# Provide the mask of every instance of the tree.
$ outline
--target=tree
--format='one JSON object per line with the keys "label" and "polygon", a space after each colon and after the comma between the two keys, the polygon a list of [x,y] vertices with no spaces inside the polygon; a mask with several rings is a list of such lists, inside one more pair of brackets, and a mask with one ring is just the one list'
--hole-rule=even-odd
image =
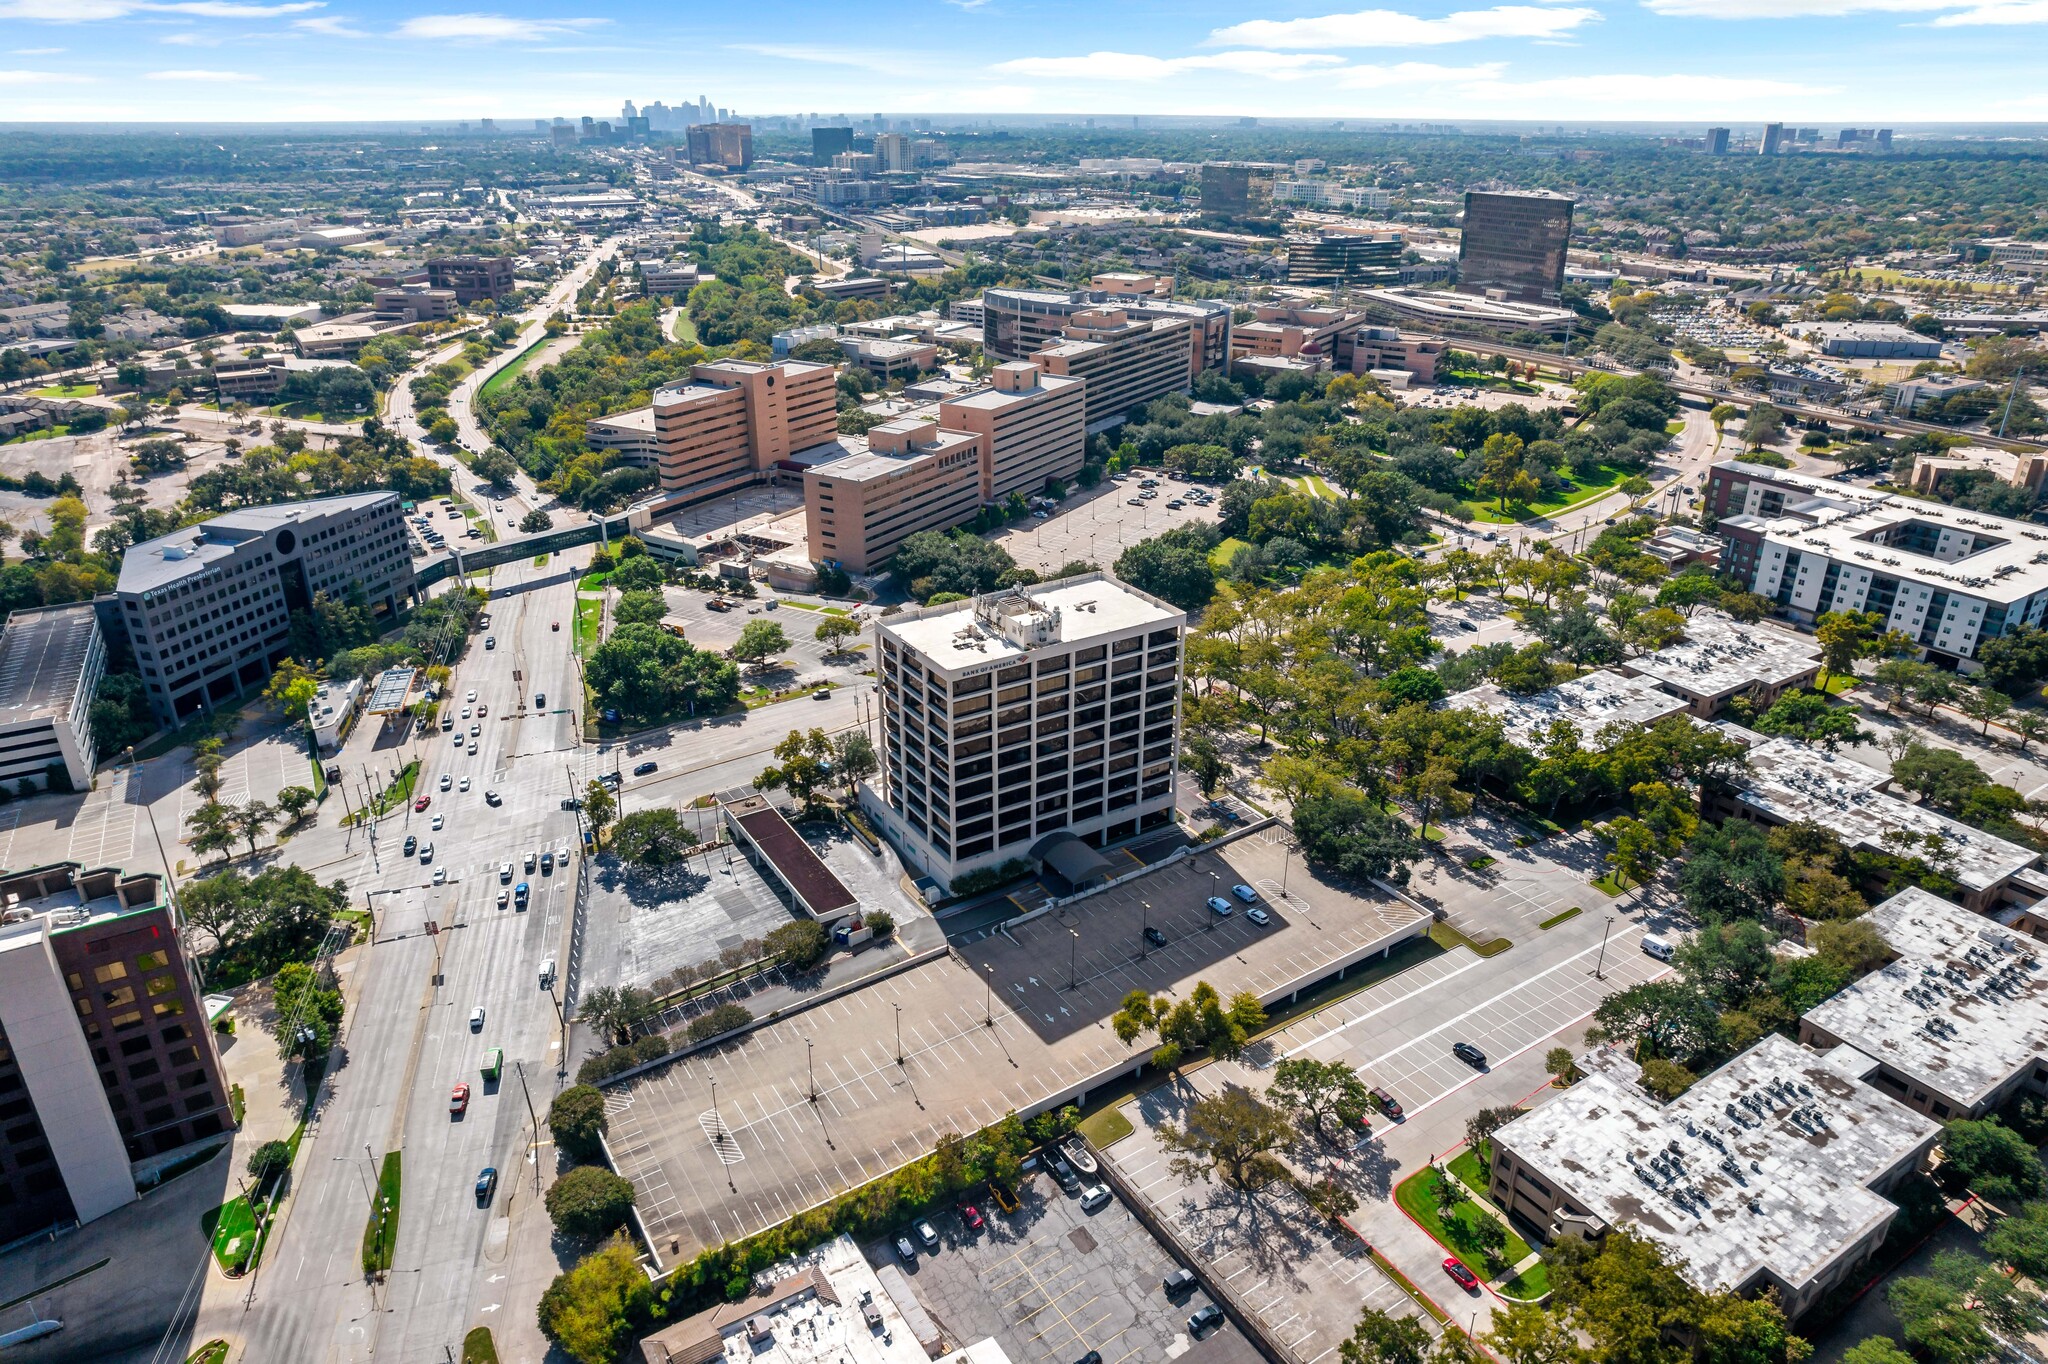
{"label": "tree", "polygon": [[1184,1126],[1165,1124],[1159,1128],[1160,1143],[1170,1154],[1169,1169],[1186,1182],[1215,1178],[1240,1194],[1252,1195],[1268,1185],[1288,1179],[1286,1167],[1271,1153],[1288,1142],[1293,1132],[1285,1114],[1245,1089],[1233,1086],[1218,1095],[1199,1098],[1188,1109]]}
{"label": "tree", "polygon": [[1405,884],[1408,866],[1422,855],[1422,846],[1406,825],[1383,812],[1364,792],[1342,786],[1306,794],[1294,807],[1294,828],[1307,860],[1356,880],[1383,879]]}
{"label": "tree", "polygon": [[1129,546],[1119,557],[1114,565],[1116,577],[1185,611],[1196,611],[1207,605],[1214,593],[1216,578],[1207,556],[1221,539],[1215,529],[1198,523],[1176,528]]}
{"label": "tree", "polygon": [[686,641],[651,624],[620,625],[592,654],[585,672],[596,702],[633,720],[659,720],[675,714],[722,711],[736,700],[741,686],[738,671],[729,660],[694,648]]}
{"label": "tree", "polygon": [[789,639],[780,623],[766,620],[752,620],[744,626],[738,639],[727,652],[736,662],[758,664],[789,647]]}
{"label": "tree", "polygon": [[638,987],[598,986],[583,993],[576,1015],[604,1035],[615,1045],[631,1041],[635,1032],[656,1016],[656,1003],[651,993]]}
{"label": "tree", "polygon": [[318,674],[287,657],[278,664],[263,692],[264,699],[279,707],[287,720],[302,723],[307,717],[309,705],[319,688]]}
{"label": "tree", "polygon": [[1493,1134],[1522,1115],[1522,1110],[1513,1106],[1498,1106],[1483,1109],[1468,1118],[1465,1131],[1467,1143],[1485,1159],[1489,1159],[1487,1149]]}
{"label": "tree", "polygon": [[528,511],[520,520],[518,528],[521,533],[531,534],[548,531],[553,527],[552,515],[544,509],[535,508]]}
{"label": "tree", "polygon": [[283,814],[289,825],[298,824],[317,799],[316,793],[308,787],[294,785],[282,788],[276,795],[276,809]]}
{"label": "tree", "polygon": [[1482,1338],[1487,1347],[1505,1364],[1584,1364],[1593,1358],[1579,1346],[1575,1333],[1561,1315],[1547,1311],[1542,1304],[1508,1301],[1497,1305],[1491,1316],[1489,1329]]}
{"label": "tree", "polygon": [[639,1265],[633,1245],[621,1236],[557,1276],[543,1294],[538,1305],[539,1323],[544,1336],[581,1364],[614,1364],[622,1341],[632,1321],[644,1313],[654,1294],[652,1283]]}
{"label": "tree", "polygon": [[1968,717],[1981,722],[1980,737],[1987,737],[1990,724],[2006,715],[2012,709],[2013,703],[2010,697],[1990,686],[1966,689],[1957,707]]}
{"label": "tree", "polygon": [[1638,1044],[1650,1054],[1684,1060],[1714,1051],[1720,1042],[1722,1025],[1711,1000],[1687,981],[1650,981],[1610,995],[1595,1008],[1594,1020],[1605,1036],[1620,1041]]}
{"label": "tree", "polygon": [[331,1047],[345,1008],[340,991],[320,985],[311,966],[302,962],[291,962],[278,969],[273,978],[274,1025],[282,1058],[323,1056]]}
{"label": "tree", "polygon": [[601,840],[604,831],[615,819],[618,807],[617,800],[607,783],[592,779],[587,785],[582,797],[582,813],[585,820],[590,826],[593,838]]}
{"label": "tree", "polygon": [[1935,1277],[1896,1278],[1885,1290],[1885,1298],[1900,1321],[1901,1335],[1919,1357],[1937,1364],[1979,1364],[1997,1357],[1997,1345],[1979,1318],[1968,1307],[1963,1290]]}
{"label": "tree", "polygon": [[659,591],[635,590],[622,593],[612,610],[613,620],[618,625],[659,623],[667,613],[666,600]]}
{"label": "tree", "polygon": [[658,590],[665,581],[665,574],[660,564],[645,554],[630,557],[624,556],[625,545],[634,537],[628,537],[620,543],[621,561],[608,577],[607,584],[620,592]]}
{"label": "tree", "polygon": [[1739,409],[1732,404],[1720,403],[1709,409],[1708,416],[1714,428],[1717,448],[1722,440],[1726,424],[1741,414]]}
{"label": "tree", "polygon": [[827,613],[814,630],[814,638],[827,646],[828,652],[835,654],[845,652],[841,645],[845,641],[857,637],[863,632],[860,623],[846,616]]}
{"label": "tree", "polygon": [[1574,1056],[1568,1048],[1560,1046],[1549,1049],[1546,1053],[1544,1063],[1546,1073],[1552,1076],[1554,1082],[1561,1087],[1569,1084],[1577,1070]]}
{"label": "tree", "polygon": [[1433,1343],[1433,1336],[1415,1317],[1399,1317],[1371,1308],[1364,1308],[1351,1336],[1339,1343],[1339,1355],[1344,1364],[1425,1364]]}
{"label": "tree", "polygon": [[1840,1364],[1915,1364],[1912,1356],[1900,1348],[1889,1338],[1881,1336],[1872,1336],[1843,1352]]}
{"label": "tree", "polygon": [[1997,1259],[2037,1282],[2048,1281],[2048,1203],[2030,1201],[1996,1222],[1982,1239],[1983,1248]]}
{"label": "tree", "polygon": [[754,784],[761,789],[787,788],[799,802],[808,807],[827,774],[827,765],[835,751],[831,741],[821,728],[814,728],[807,733],[792,729],[772,752],[780,765],[764,769]]}
{"label": "tree", "polygon": [[1607,829],[1613,840],[1613,845],[1604,859],[1622,886],[1627,886],[1630,882],[1643,883],[1656,873],[1665,859],[1658,836],[1648,825],[1630,816],[1621,816],[1609,822]]}
{"label": "tree", "polygon": [[1975,652],[1987,684],[2008,695],[2024,698],[2035,696],[2048,676],[2048,631],[2022,624],[2010,633],[1981,642]]}
{"label": "tree", "polygon": [[1659,1100],[1667,1103],[1677,1098],[1696,1082],[1697,1076],[1685,1067],[1660,1057],[1650,1057],[1643,1062],[1641,1068],[1642,1087]]}
{"label": "tree", "polygon": [[625,861],[650,869],[672,866],[687,857],[689,849],[698,842],[696,834],[684,827],[676,809],[663,806],[635,812],[619,818],[613,830],[611,845],[614,852]]}
{"label": "tree", "polygon": [[1320,1141],[1335,1141],[1340,1133],[1357,1127],[1372,1111],[1369,1089],[1352,1066],[1342,1062],[1324,1062],[1305,1057],[1293,1057],[1276,1063],[1267,1097],[1295,1114],[1300,1127]]}
{"label": "tree", "polygon": [[631,1182],[599,1166],[581,1165],[563,1174],[546,1190],[545,1203],[554,1227],[564,1235],[583,1237],[601,1236],[616,1230],[625,1222],[635,1199]]}
{"label": "tree", "polygon": [[1832,754],[1841,744],[1866,742],[1873,736],[1857,724],[1857,714],[1851,707],[1833,705],[1824,694],[1800,691],[1785,694],[1757,719],[1754,726],[1760,733],[1792,737],[1816,744]]}
{"label": "tree", "polygon": [[276,808],[265,802],[253,799],[240,805],[228,807],[227,818],[239,835],[247,841],[251,856],[255,854],[257,837],[266,830],[277,814]]}
{"label": "tree", "polygon": [[289,1143],[281,1140],[272,1140],[263,1143],[249,1155],[246,1167],[248,1175],[260,1191],[273,1178],[281,1177],[289,1168],[292,1162],[292,1149]]}
{"label": "tree", "polygon": [[1958,1119],[1945,1124],[1941,1144],[1944,1162],[1940,1172],[1945,1181],[1998,1203],[2032,1197],[2042,1192],[2044,1177],[2033,1147],[2018,1133],[1993,1117],[1980,1120]]}
{"label": "tree", "polygon": [[1456,765],[1445,755],[1436,752],[1418,771],[1414,772],[1401,783],[1402,790],[1415,803],[1421,822],[1420,832],[1426,837],[1432,812],[1441,807],[1448,815],[1459,816],[1470,810],[1472,797],[1457,787],[1459,773]]}
{"label": "tree", "polygon": [[576,1085],[561,1091],[550,1104],[547,1121],[557,1147],[577,1161],[596,1160],[602,1151],[600,1142],[607,1129],[608,1121],[603,1092],[591,1085]]}
{"label": "tree", "polygon": [[513,487],[519,467],[513,457],[500,447],[492,446],[472,460],[470,467],[472,472],[486,480],[493,488],[501,491]]}
{"label": "tree", "polygon": [[1897,632],[1885,630],[1884,617],[1874,612],[1854,611],[1828,611],[1817,618],[1814,635],[1820,647],[1822,666],[1821,685],[1824,690],[1834,675],[1853,673],[1857,661],[1884,653],[1903,653],[1912,644]]}
{"label": "tree", "polygon": [[836,774],[844,784],[850,801],[855,784],[879,770],[879,761],[873,742],[865,730],[853,729],[842,733],[834,743],[834,760]]}
{"label": "tree", "polygon": [[1752,450],[1760,449],[1772,443],[1782,435],[1786,424],[1785,413],[1771,404],[1759,402],[1751,407],[1743,428],[1743,440],[1746,448]]}
{"label": "tree", "polygon": [[765,949],[796,971],[806,971],[823,961],[831,948],[831,936],[823,925],[811,919],[800,919],[781,925],[769,932],[764,939]]}
{"label": "tree", "polygon": [[1745,821],[1731,820],[1719,826],[1702,823],[1689,843],[1688,855],[1679,875],[1680,888],[1691,911],[1702,920],[1760,919],[1770,913],[1785,896],[1786,876],[1783,862],[1762,830]]}

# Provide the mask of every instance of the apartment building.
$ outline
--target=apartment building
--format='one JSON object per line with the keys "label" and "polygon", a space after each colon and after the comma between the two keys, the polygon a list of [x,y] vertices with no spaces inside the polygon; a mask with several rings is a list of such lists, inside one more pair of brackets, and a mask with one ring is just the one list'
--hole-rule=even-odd
{"label": "apartment building", "polygon": [[1077,312],[1067,321],[1061,340],[1040,349],[1031,358],[1050,375],[1086,380],[1086,419],[1089,425],[1116,417],[1143,402],[1187,388],[1202,369],[1201,336],[1184,317],[1135,317],[1122,309],[1104,307]]}
{"label": "apartment building", "polygon": [[137,1197],[137,1169],[232,1128],[228,1091],[193,975],[181,945],[176,914],[163,899],[158,877],[62,863],[0,877],[0,1245],[53,1226],[93,1221]]}
{"label": "apartment building", "polygon": [[2048,610],[2048,533],[2034,524],[1748,463],[1721,461],[1709,470],[1705,503],[1723,543],[1721,570],[1798,622],[1809,623],[1828,611],[1870,611],[1912,639],[1928,659],[1974,672],[1979,645],[2026,624],[2039,626]]}
{"label": "apartment building", "polygon": [[1023,360],[1045,347],[1066,340],[1065,329],[1076,314],[1107,308],[1120,310],[1133,319],[1182,318],[1192,326],[1200,353],[1199,369],[1224,369],[1230,360],[1231,305],[1219,300],[1174,300],[1158,296],[1149,276],[1132,283],[1137,292],[1129,294],[1107,289],[1056,291],[997,288],[985,290],[981,301],[985,352],[995,360]]}
{"label": "apartment building", "polygon": [[106,672],[106,651],[95,608],[89,602],[14,611],[0,630],[0,782],[17,791],[23,783],[49,790],[54,770],[60,769],[72,790],[89,789],[96,764],[91,708],[97,686]]}
{"label": "apartment building", "polygon": [[452,290],[459,304],[470,305],[485,299],[496,299],[512,292],[515,286],[513,261],[509,257],[483,256],[451,256],[427,260],[428,282],[432,288]]}
{"label": "apartment building", "polygon": [[[930,421],[905,417],[869,429],[864,450],[805,468],[804,479],[807,536],[812,557],[855,573],[873,572],[884,564],[907,536],[921,530],[946,528],[968,520],[980,506],[985,440],[979,433],[948,430]],[[853,438],[841,438],[842,444],[854,445]]]}
{"label": "apartment building", "polygon": [[775,463],[800,450],[827,443],[837,435],[836,374],[833,366],[794,361],[764,362],[720,360],[694,366],[689,383],[656,391],[652,402],[662,490],[711,497],[760,479]]}
{"label": "apartment building", "polygon": [[1371,234],[1324,226],[1313,234],[1298,234],[1288,238],[1286,258],[1287,284],[1325,288],[1344,286],[1384,287],[1400,284],[1403,240],[1398,234]]}
{"label": "apartment building", "polygon": [[1574,201],[1553,195],[1471,191],[1466,194],[1459,258],[1458,291],[1521,303],[1554,305],[1560,302]]}
{"label": "apartment building", "polygon": [[172,724],[262,682],[289,650],[290,613],[309,610],[316,595],[360,600],[378,616],[393,617],[412,593],[414,576],[399,494],[379,491],[233,511],[128,549],[114,591],[128,639],[158,720]]}
{"label": "apartment building", "polygon": [[1180,722],[1179,701],[1185,613],[1098,572],[890,616],[876,623],[883,724],[882,765],[877,784],[862,788],[862,801],[915,867],[943,882],[1074,838],[1097,849],[1172,821]]}
{"label": "apartment building", "polygon": [[1070,478],[1078,473],[1086,455],[1087,383],[1079,378],[1059,376],[1030,363],[1015,362],[996,365],[988,388],[939,404],[940,426],[978,436],[982,439],[981,494],[983,501],[997,501],[1016,491],[1037,492],[1050,477]]}

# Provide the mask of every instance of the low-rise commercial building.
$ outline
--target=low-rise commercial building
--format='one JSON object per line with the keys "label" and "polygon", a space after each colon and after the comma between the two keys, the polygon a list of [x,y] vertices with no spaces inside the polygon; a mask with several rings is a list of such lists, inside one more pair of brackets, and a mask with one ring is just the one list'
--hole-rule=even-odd
{"label": "low-rise commercial building", "polygon": [[288,323],[293,324],[316,322],[323,316],[323,307],[317,303],[298,303],[294,304],[221,304],[221,311],[232,328],[240,330],[277,330]]}
{"label": "low-rise commercial building", "polygon": [[229,402],[240,400],[272,398],[282,391],[293,374],[316,374],[337,368],[356,368],[350,361],[339,359],[307,359],[282,354],[216,361],[211,376],[220,399]]}
{"label": "low-rise commercial building", "polygon": [[880,276],[862,276],[810,281],[804,287],[831,301],[887,297],[890,289],[890,281]]}
{"label": "low-rise commercial building", "polygon": [[[300,326],[294,333],[294,341],[301,357],[354,361],[368,342],[387,332],[390,328],[361,321],[337,321]],[[365,318],[369,314],[357,314]]]}
{"label": "low-rise commercial building", "polygon": [[911,379],[938,366],[937,347],[930,343],[907,338],[884,339],[856,336],[842,336],[837,340],[848,364],[863,370],[884,384],[897,379]]}
{"label": "low-rise commercial building", "polygon": [[1021,360],[1067,339],[1066,328],[1079,313],[1106,310],[1120,311],[1133,320],[1184,319],[1192,330],[1191,342],[1199,349],[1199,362],[1193,369],[1225,369],[1230,359],[1231,307],[1222,300],[1171,300],[1147,291],[1129,295],[1102,290],[1055,291],[997,288],[985,290],[981,298],[985,353],[996,360]]}
{"label": "low-rise commercial building", "polygon": [[376,290],[373,295],[373,309],[380,318],[412,323],[445,320],[456,316],[460,309],[457,292],[451,288],[435,288],[429,285],[411,284]]}
{"label": "low-rise commercial building", "polygon": [[1577,315],[1562,307],[1442,290],[1404,287],[1364,291],[1358,297],[1359,304],[1393,322],[1418,325],[1433,330],[1476,332],[1488,334],[1528,330],[1563,335],[1574,325]]}
{"label": "low-rise commercial building", "polygon": [[432,288],[454,290],[459,304],[470,305],[485,299],[496,299],[511,293],[515,287],[513,262],[511,258],[499,256],[451,256],[430,259],[425,263]]}
{"label": "low-rise commercial building", "polygon": [[336,749],[349,731],[367,694],[363,679],[353,677],[339,681],[331,679],[321,681],[308,705],[308,721],[317,749],[324,754]]}
{"label": "low-rise commercial building", "polygon": [[670,295],[680,299],[691,291],[703,278],[698,266],[691,261],[670,261],[662,264],[646,264],[642,266],[642,281],[647,295]]}
{"label": "low-rise commercial building", "polygon": [[1993,446],[1971,445],[1948,449],[1938,454],[1921,454],[1915,457],[1910,486],[1917,492],[1935,496],[1945,481],[1957,473],[1988,474],[2000,481],[2039,495],[2048,479],[2048,453],[2036,452],[2020,453]]}
{"label": "low-rise commercial building", "polygon": [[1687,620],[1685,638],[1661,650],[1622,663],[1622,673],[1653,680],[1662,690],[1685,701],[1689,713],[1700,719],[1713,719],[1737,696],[1747,697],[1761,713],[1789,691],[1811,686],[1817,679],[1821,660],[1817,646],[1805,637],[1766,627],[1740,624],[1720,612],[1702,610]]}
{"label": "low-rise commercial building", "polygon": [[132,651],[159,721],[173,724],[262,682],[289,651],[291,614],[310,611],[317,595],[343,600],[358,596],[376,616],[390,618],[413,591],[413,569],[399,493],[376,492],[241,509],[133,546],[125,552],[115,592]]}
{"label": "low-rise commercial building", "polygon": [[1256,320],[1233,326],[1231,343],[1233,368],[1250,358],[1268,356],[1320,358],[1332,371],[1364,375],[1381,370],[1398,370],[1423,383],[1434,383],[1437,361],[1449,344],[1442,338],[1403,333],[1393,328],[1374,325],[1368,313],[1331,306],[1316,307],[1266,304],[1256,306]]}
{"label": "low-rise commercial building", "polygon": [[0,876],[0,1245],[49,1227],[93,1221],[135,1199],[138,1176],[193,1144],[221,1137],[233,1126],[228,1090],[197,986],[182,945],[179,918],[162,896],[160,878],[67,862]]}
{"label": "low-rise commercial building", "polygon": [[1493,1203],[1553,1237],[1571,1231],[1597,1236],[1622,1225],[1659,1246],[1700,1291],[1752,1294],[1774,1289],[1787,1316],[1795,1320],[1862,1269],[1880,1246],[1898,1209],[1888,1196],[1923,1165],[1941,1131],[1939,1124],[1860,1081],[1858,1058],[1836,1052],[1816,1053],[1773,1033],[1665,1105],[1645,1093],[1624,1058],[1600,1068],[1494,1134],[1489,1193]]}
{"label": "low-rise commercial building", "polygon": [[1391,286],[1399,283],[1403,241],[1399,235],[1364,233],[1325,225],[1312,234],[1292,235],[1287,241],[1286,278],[1290,285],[1326,288],[1342,286]]}
{"label": "low-rise commercial building", "polygon": [[1986,389],[1989,385],[1984,381],[1952,373],[1937,372],[1900,380],[1886,386],[1884,394],[1893,411],[1905,415],[1912,415],[1926,408],[1939,405],[1954,397]]}
{"label": "low-rise commercial building", "polygon": [[1611,725],[1630,732],[1687,709],[1685,701],[1664,691],[1654,679],[1602,670],[1532,694],[1511,693],[1490,682],[1447,698],[1444,705],[1497,717],[1509,742],[1532,753],[1542,751],[1554,726],[1563,722],[1576,732],[1580,746],[1591,749],[1607,746]]}
{"label": "low-rise commercial building", "polygon": [[[985,440],[980,434],[948,430],[932,422],[904,418],[872,427],[866,435],[865,450],[853,449],[846,456],[808,465],[803,476],[808,539],[813,557],[857,574],[880,569],[910,533],[954,526],[969,520],[980,506]],[[852,446],[852,438],[841,438],[841,445]]]}
{"label": "low-rise commercial building", "polygon": [[1796,323],[1791,329],[1794,335],[1811,343],[1827,355],[1837,357],[1900,359],[1938,358],[1942,353],[1941,341],[1896,324],[1873,322],[1835,322],[1815,321]]}
{"label": "low-rise commercial building", "polygon": [[35,788],[89,789],[97,760],[91,715],[96,689],[106,670],[106,647],[94,607],[88,602],[14,611],[0,630],[0,784],[19,791],[24,783]]}
{"label": "low-rise commercial building", "polygon": [[2039,944],[1918,887],[1910,887],[1871,909],[1860,921],[1875,929],[1895,954],[1895,960],[1855,982],[1802,1016],[1799,1041],[1810,1046],[1841,1049],[1845,1065],[1860,1055],[1864,1066],[1859,1077],[1899,1102],[1939,1120],[1982,1117],[2001,1108],[2020,1092],[2048,1093],[2048,971],[2043,971]]}
{"label": "low-rise commercial building", "polygon": [[1098,573],[892,615],[876,624],[883,739],[879,786],[862,786],[862,802],[921,873],[949,882],[966,872],[1024,855],[1054,836],[1070,835],[1097,849],[1172,821],[1180,723],[1179,696],[1184,612]]}
{"label": "low-rise commercial building", "polygon": [[1332,181],[1292,179],[1279,179],[1274,182],[1272,196],[1275,203],[1309,204],[1383,214],[1391,211],[1392,201],[1391,191],[1372,187],[1349,186]]}

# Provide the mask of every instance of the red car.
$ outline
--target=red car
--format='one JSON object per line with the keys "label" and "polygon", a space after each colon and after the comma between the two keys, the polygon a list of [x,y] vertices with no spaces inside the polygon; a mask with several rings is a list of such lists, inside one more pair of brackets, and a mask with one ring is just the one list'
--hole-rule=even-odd
{"label": "red car", "polygon": [[1443,1262],[1444,1271],[1457,1282],[1460,1286],[1469,1291],[1476,1291],[1479,1286],[1479,1281],[1473,1272],[1455,1257],[1446,1257]]}
{"label": "red car", "polygon": [[431,802],[431,796],[427,795],[421,795],[416,800],[413,807],[416,812],[421,812],[428,808]]}
{"label": "red car", "polygon": [[451,1095],[449,1110],[452,1116],[464,1113],[470,1098],[470,1087],[468,1083],[462,1082],[454,1085]]}
{"label": "red car", "polygon": [[984,1224],[983,1216],[973,1204],[961,1204],[960,1213],[967,1227],[973,1231],[980,1231]]}

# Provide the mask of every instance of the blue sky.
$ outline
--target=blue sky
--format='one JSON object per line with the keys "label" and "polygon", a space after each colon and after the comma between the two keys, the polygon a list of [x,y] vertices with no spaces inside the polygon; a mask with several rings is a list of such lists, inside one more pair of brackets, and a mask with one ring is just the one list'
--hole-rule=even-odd
{"label": "blue sky", "polygon": [[882,5],[831,0],[751,0],[743,4],[595,3],[442,10],[358,0],[0,0],[0,120],[415,119],[616,116],[622,99],[679,101],[701,95],[744,112],[1210,114],[1332,118],[1751,121],[1770,118],[1819,124],[2048,120],[2048,0],[1468,0],[1359,10],[1328,3],[1225,5],[1203,0],[904,0]]}

